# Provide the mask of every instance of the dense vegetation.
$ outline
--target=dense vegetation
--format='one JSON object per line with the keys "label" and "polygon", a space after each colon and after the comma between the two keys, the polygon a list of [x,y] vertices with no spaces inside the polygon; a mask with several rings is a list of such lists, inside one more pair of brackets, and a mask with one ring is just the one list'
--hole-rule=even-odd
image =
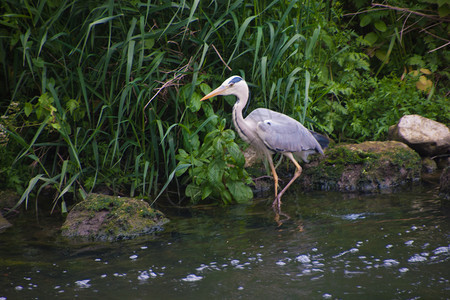
{"label": "dense vegetation", "polygon": [[405,114],[416,113],[449,124],[448,94],[450,60],[448,48],[449,6],[444,0],[420,0],[412,8],[410,1],[395,0],[388,6],[371,6],[370,1],[358,0],[345,2],[312,0],[294,1],[124,1],[4,0],[0,5],[0,97],[2,142],[0,164],[0,188],[15,188],[23,195],[18,204],[29,203],[30,197],[48,189],[54,195],[53,205],[65,212],[67,200],[93,190],[106,189],[114,193],[145,197],[152,202],[170,184],[170,190],[178,192],[171,199],[182,199],[185,194],[194,202],[207,198],[225,202],[246,201],[252,196],[246,184],[251,181],[243,168],[244,160],[239,150],[241,142],[230,128],[230,114],[233,97],[220,97],[212,102],[200,103],[199,98],[232,74],[240,74],[251,85],[252,99],[249,110],[259,107],[266,107],[291,115],[309,127],[328,135],[337,141],[358,141],[384,138],[388,127]]}

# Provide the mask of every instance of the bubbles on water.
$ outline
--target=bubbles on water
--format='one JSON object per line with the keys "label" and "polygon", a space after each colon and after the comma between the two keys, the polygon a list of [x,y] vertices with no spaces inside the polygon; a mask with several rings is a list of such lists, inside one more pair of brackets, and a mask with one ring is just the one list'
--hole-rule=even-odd
{"label": "bubbles on water", "polygon": [[450,251],[450,246],[445,247],[444,245],[443,247],[439,247],[434,250],[433,249],[433,253],[434,255],[445,254],[443,253],[448,254]]}
{"label": "bubbles on water", "polygon": [[394,266],[399,264],[399,262],[397,260],[393,259],[385,259],[383,262],[383,266],[388,267]]}
{"label": "bubbles on water", "polygon": [[132,260],[136,260],[138,257],[138,255],[131,255],[129,258]]}
{"label": "bubbles on water", "polygon": [[242,264],[241,265],[240,260],[236,259],[232,259],[230,262],[231,266],[232,266],[236,269],[245,269],[245,267],[250,265],[250,262],[246,262]]}
{"label": "bubbles on water", "polygon": [[412,256],[408,259],[408,262],[422,262],[427,260],[427,257],[423,256],[419,254],[416,254]]}
{"label": "bubbles on water", "polygon": [[409,269],[405,267],[401,268],[399,270],[400,273],[405,273],[409,271]]}
{"label": "bubbles on water", "polygon": [[333,258],[337,258],[342,256],[348,253],[356,253],[360,250],[357,248],[351,248],[351,249],[344,251],[334,256],[333,257]]}
{"label": "bubbles on water", "polygon": [[89,288],[91,287],[90,280],[91,279],[86,279],[84,280],[79,280],[75,282],[75,285],[80,288]]}
{"label": "bubbles on water", "polygon": [[19,285],[15,287],[16,292],[17,291],[20,291],[24,289],[23,286],[22,286]]}
{"label": "bubbles on water", "polygon": [[220,270],[218,266],[217,267],[217,262],[210,262],[209,265],[205,264],[201,264],[200,267],[197,267],[196,270],[200,272],[204,271],[205,270]]}
{"label": "bubbles on water", "polygon": [[277,261],[276,264],[280,266],[282,266],[286,265],[286,263],[282,261]]}
{"label": "bubbles on water", "polygon": [[428,247],[429,245],[430,247],[430,243],[424,243],[424,246],[423,244],[422,249],[424,249]]}
{"label": "bubbles on water", "polygon": [[327,299],[331,299],[332,297],[332,295],[327,293],[324,293],[322,296],[322,298]]}
{"label": "bubbles on water", "polygon": [[374,216],[381,215],[381,213],[373,213],[366,212],[362,213],[354,213],[342,215],[335,216],[340,218],[342,218],[341,219],[350,221],[363,220],[367,218],[368,217]]}
{"label": "bubbles on water", "polygon": [[38,287],[38,285],[31,283],[28,284],[28,289],[31,290]]}
{"label": "bubbles on water", "polygon": [[197,271],[202,271],[207,268],[208,268],[208,265],[202,264],[201,263],[200,267],[196,268]]}
{"label": "bubbles on water", "polygon": [[342,218],[342,219],[347,220],[352,220],[365,219],[366,217],[364,213],[354,213],[352,214],[343,215]]}
{"label": "bubbles on water", "polygon": [[404,243],[404,244],[408,246],[411,246],[414,242],[414,240],[409,240]]}
{"label": "bubbles on water", "polygon": [[190,274],[188,275],[187,276],[187,277],[181,279],[182,281],[189,282],[195,282],[200,280],[204,278],[202,276],[198,276],[194,274]]}
{"label": "bubbles on water", "polygon": [[140,272],[140,273],[138,277],[138,280],[143,281],[145,281],[149,279],[150,277],[149,273],[147,271],[144,271]]}
{"label": "bubbles on water", "polygon": [[307,255],[300,255],[296,257],[295,260],[299,262],[304,264],[306,263],[310,263],[311,261],[310,257]]}

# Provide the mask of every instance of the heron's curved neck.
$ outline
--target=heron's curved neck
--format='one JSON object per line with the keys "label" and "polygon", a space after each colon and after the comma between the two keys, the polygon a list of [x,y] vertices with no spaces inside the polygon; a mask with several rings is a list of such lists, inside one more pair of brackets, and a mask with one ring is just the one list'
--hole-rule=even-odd
{"label": "heron's curved neck", "polygon": [[249,97],[248,89],[239,95],[236,95],[237,99],[236,103],[233,107],[233,122],[235,127],[241,138],[248,142],[248,141],[252,139],[252,133],[250,129],[249,130],[248,125],[243,117],[243,113],[242,112],[248,101],[248,95]]}

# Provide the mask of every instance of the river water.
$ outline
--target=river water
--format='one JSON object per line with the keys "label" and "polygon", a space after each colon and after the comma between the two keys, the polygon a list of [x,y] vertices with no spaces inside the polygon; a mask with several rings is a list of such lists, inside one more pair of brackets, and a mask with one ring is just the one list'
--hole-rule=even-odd
{"label": "river water", "polygon": [[34,213],[26,213],[13,220],[16,225],[0,235],[0,299],[183,299],[363,299],[450,299],[450,222],[449,211],[435,195],[434,191],[419,190],[390,194],[363,195],[327,192],[307,193],[291,188],[283,199],[282,210],[290,217],[280,225],[275,222],[270,206],[271,199],[255,199],[251,205],[238,205],[222,207],[199,207],[192,209],[168,210],[171,221],[163,232],[135,240],[103,244],[70,244],[59,237],[56,227],[61,221],[58,216],[42,217],[37,221]]}

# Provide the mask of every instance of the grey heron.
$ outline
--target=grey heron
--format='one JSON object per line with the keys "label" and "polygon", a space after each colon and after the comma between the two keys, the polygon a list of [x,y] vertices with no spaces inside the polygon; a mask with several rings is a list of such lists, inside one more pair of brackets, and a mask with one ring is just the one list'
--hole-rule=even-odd
{"label": "grey heron", "polygon": [[[272,207],[280,211],[282,195],[302,173],[302,168],[293,155],[295,154],[300,157],[303,161],[308,162],[308,155],[315,153],[323,154],[323,150],[315,136],[320,140],[320,136],[325,144],[329,143],[327,139],[319,134],[308,130],[298,121],[286,115],[264,108],[259,108],[252,111],[247,117],[243,118],[243,109],[247,104],[249,96],[249,89],[247,83],[239,76],[232,76],[224,81],[220,86],[202,98],[201,101],[220,95],[235,95],[237,99],[233,107],[232,118],[235,128],[238,133],[243,140],[253,146],[257,151],[261,151],[268,160],[274,180],[275,196]],[[272,155],[275,153],[280,153],[290,159],[295,166],[296,170],[292,178],[284,188],[278,194],[278,176],[274,166]]]}

